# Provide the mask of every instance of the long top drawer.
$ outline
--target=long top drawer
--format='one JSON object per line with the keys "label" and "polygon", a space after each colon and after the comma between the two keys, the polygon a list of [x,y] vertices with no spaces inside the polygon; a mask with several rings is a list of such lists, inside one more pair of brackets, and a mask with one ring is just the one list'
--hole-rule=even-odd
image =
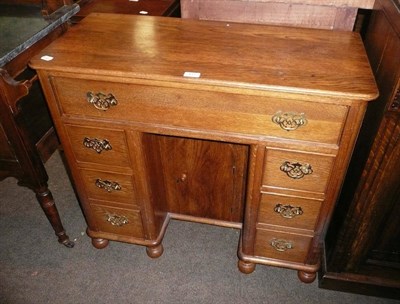
{"label": "long top drawer", "polygon": [[333,144],[337,144],[347,115],[348,107],[334,104],[326,104],[285,98],[247,95],[232,93],[168,87],[107,81],[91,80],[82,78],[52,77],[51,81],[62,114],[70,116],[100,118],[106,120],[135,122],[165,126],[211,131],[226,132],[256,136],[303,140]]}

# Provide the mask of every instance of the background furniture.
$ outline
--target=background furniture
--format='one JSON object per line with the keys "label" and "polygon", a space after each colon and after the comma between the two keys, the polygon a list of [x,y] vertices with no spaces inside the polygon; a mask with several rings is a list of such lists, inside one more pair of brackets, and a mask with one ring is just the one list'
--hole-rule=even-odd
{"label": "background furniture", "polygon": [[181,14],[183,18],[191,18],[205,20],[215,20],[236,22],[255,23],[301,27],[352,31],[354,26],[359,8],[372,8],[375,0],[333,0],[329,1],[311,0],[256,0],[252,1],[244,0],[181,0]]}
{"label": "background furniture", "polygon": [[73,0],[0,0],[0,4],[4,4],[21,6],[26,6],[27,9],[29,6],[32,11],[36,11],[40,6],[40,10],[43,16],[48,16],[50,15],[60,8],[64,6],[72,5],[73,4]]}
{"label": "background furniture", "polygon": [[76,2],[81,6],[81,10],[72,18],[72,22],[79,22],[83,18],[92,12],[103,13],[132,14],[136,15],[141,14],[153,16],[161,16],[180,17],[180,0],[139,0],[135,1],[119,0],[81,0]]}
{"label": "background furniture", "polygon": [[379,99],[369,105],[342,193],[335,212],[326,242],[326,263],[321,273],[320,287],[355,292],[384,297],[400,298],[400,224],[399,220],[400,206],[400,59],[400,2],[396,0],[385,1],[380,0],[376,2],[365,39],[365,45],[380,91]]}
{"label": "background furniture", "polygon": [[[296,269],[302,282],[312,282],[319,267],[321,245],[350,157],[367,102],[378,95],[361,40],[356,33],[233,24],[144,16],[92,14],[33,59],[31,64],[37,70],[65,152],[88,225],[87,232],[96,248],[104,248],[110,240],[122,241],[146,246],[149,257],[158,257],[163,253],[162,240],[170,219],[180,219],[242,229],[239,248],[239,269],[246,273],[253,272],[257,263]],[[48,62],[39,59],[43,54],[51,54],[55,59]],[[72,57],[70,53],[71,44],[76,46]],[[107,48],[101,48],[106,40]]]}
{"label": "background furniture", "polygon": [[14,5],[0,4],[1,37],[0,46],[1,53],[0,68],[0,180],[10,176],[17,178],[20,185],[26,186],[32,189],[58,237],[58,241],[68,247],[74,246],[66,234],[62,224],[51,193],[47,185],[48,176],[43,164],[57,148],[58,142],[39,83],[35,72],[27,67],[30,58],[65,32],[67,28],[65,22],[78,10],[78,6],[64,6],[51,15],[43,18],[41,5]]}

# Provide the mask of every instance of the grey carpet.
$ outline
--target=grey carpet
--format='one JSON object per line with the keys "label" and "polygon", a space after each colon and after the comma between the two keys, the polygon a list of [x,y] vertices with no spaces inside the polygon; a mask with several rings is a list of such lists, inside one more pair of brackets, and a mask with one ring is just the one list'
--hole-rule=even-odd
{"label": "grey carpet", "polygon": [[258,265],[254,274],[244,275],[238,271],[236,253],[239,232],[237,230],[184,222],[172,221],[169,226],[163,243],[165,250],[161,257],[153,260],[146,255],[144,247],[115,242],[111,242],[107,248],[100,250],[94,248],[85,232],[86,224],[58,153],[55,153],[46,164],[50,178],[49,184],[54,196],[65,227],[71,239],[75,239],[77,245],[72,249],[68,249],[58,243],[49,224],[31,191],[16,185],[16,180],[10,177],[0,183],[0,303],[24,304],[37,303],[227,303],[338,303],[344,304],[399,303],[397,301],[333,291],[318,288],[317,283],[307,284],[299,282],[296,271]]}

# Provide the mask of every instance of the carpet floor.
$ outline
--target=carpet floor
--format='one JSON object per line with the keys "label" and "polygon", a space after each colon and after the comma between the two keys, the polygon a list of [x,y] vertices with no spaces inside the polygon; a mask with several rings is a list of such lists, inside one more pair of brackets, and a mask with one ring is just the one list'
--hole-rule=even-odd
{"label": "carpet floor", "polygon": [[165,252],[159,259],[151,259],[146,255],[144,247],[111,241],[109,246],[101,250],[95,249],[91,244],[90,238],[85,234],[86,224],[59,154],[55,153],[46,164],[49,176],[49,185],[54,197],[65,228],[71,239],[75,241],[75,248],[69,249],[59,244],[32,191],[18,186],[15,179],[9,177],[0,183],[0,304],[89,303],[228,303],[232,304],[241,303],[332,303],[349,304],[360,303],[367,304],[400,303],[399,301],[321,289],[317,287],[319,283],[305,284],[298,280],[296,271],[258,265],[254,273],[247,275],[241,273],[237,268],[237,247],[239,230],[171,220],[163,242]]}

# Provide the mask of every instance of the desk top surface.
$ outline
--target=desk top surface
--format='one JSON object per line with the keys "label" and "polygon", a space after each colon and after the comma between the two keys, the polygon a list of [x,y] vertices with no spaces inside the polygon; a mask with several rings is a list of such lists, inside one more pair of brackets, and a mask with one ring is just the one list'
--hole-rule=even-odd
{"label": "desk top surface", "polygon": [[71,6],[65,6],[46,18],[41,14],[41,5],[20,5],[0,4],[0,68],[12,60],[25,50],[44,37],[52,31],[58,26],[66,21],[79,10],[79,6],[75,5]]}
{"label": "desk top surface", "polygon": [[[364,49],[362,41],[357,33],[244,24],[160,17],[107,14],[94,13],[90,15],[43,51],[30,62],[33,68],[86,74],[150,79],[235,87],[292,93],[311,94],[366,100],[371,100],[377,96],[377,88]],[[185,72],[201,73],[199,78],[183,77]],[[50,61],[45,61],[40,58],[45,54],[54,58]]]}

